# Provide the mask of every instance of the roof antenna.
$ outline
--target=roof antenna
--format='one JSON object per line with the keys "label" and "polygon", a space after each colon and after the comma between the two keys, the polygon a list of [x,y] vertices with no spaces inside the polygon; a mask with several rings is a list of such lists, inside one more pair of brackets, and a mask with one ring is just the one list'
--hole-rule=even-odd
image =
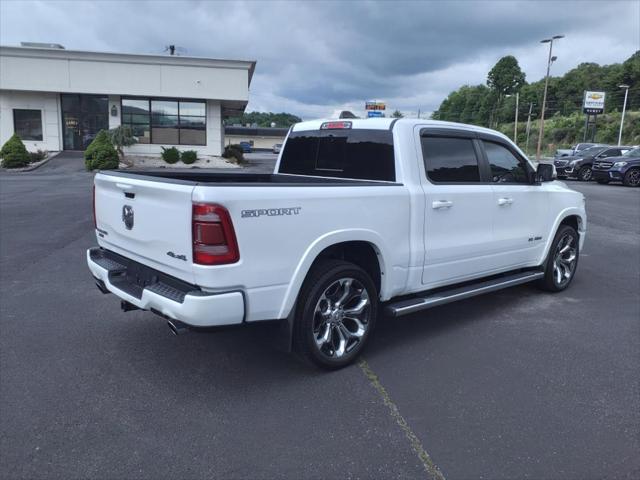
{"label": "roof antenna", "polygon": [[175,45],[169,45],[165,47],[164,52],[169,52],[169,55],[173,56],[178,55],[179,55],[186,52],[186,49],[183,48]]}

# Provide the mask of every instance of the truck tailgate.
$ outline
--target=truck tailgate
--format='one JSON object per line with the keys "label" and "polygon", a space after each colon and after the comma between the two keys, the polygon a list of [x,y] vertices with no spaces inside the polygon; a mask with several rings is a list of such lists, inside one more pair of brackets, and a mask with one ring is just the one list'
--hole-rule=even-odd
{"label": "truck tailgate", "polygon": [[160,182],[98,173],[95,178],[95,207],[96,223],[100,246],[189,282],[193,282],[192,257],[192,235],[191,228],[193,183],[183,182]]}

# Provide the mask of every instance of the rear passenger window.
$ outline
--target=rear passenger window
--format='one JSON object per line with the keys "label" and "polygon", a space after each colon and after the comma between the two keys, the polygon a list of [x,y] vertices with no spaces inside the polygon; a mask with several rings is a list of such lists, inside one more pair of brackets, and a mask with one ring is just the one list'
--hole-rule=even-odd
{"label": "rear passenger window", "polygon": [[524,160],[517,157],[505,147],[499,144],[487,141],[483,141],[484,148],[490,165],[492,180],[495,183],[530,183],[527,169]]}
{"label": "rear passenger window", "polygon": [[478,163],[472,139],[447,137],[424,136],[421,140],[426,172],[429,179],[434,182],[453,183],[474,183],[480,181]]}

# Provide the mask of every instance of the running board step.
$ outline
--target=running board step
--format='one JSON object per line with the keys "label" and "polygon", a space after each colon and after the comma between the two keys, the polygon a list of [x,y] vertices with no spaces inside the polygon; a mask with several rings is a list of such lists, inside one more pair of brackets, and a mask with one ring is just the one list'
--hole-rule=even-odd
{"label": "running board step", "polygon": [[486,293],[495,291],[529,282],[543,277],[545,272],[537,271],[528,271],[505,276],[468,285],[425,295],[411,298],[388,304],[385,309],[386,313],[391,316],[397,317],[413,313],[422,310]]}

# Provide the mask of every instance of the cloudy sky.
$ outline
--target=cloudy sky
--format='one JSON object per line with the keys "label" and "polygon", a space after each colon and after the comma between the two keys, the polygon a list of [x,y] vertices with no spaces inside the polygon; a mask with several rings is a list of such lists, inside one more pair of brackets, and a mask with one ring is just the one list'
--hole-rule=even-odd
{"label": "cloudy sky", "polygon": [[290,112],[307,118],[327,115],[338,109],[363,110],[365,99],[385,100],[389,107],[414,116],[419,108],[424,115],[434,110],[448,93],[461,85],[483,83],[491,66],[504,54],[516,55],[530,82],[542,78],[546,65],[547,47],[538,40],[557,34],[567,35],[553,47],[558,60],[553,67],[553,74],[561,74],[582,62],[591,61],[603,64],[623,61],[640,48],[640,1],[493,1],[398,1],[230,2],[208,1],[106,1],[75,2],[1,0],[0,5],[0,44],[15,45],[22,41],[59,43],[70,49],[162,54],[166,45],[175,44],[182,55],[258,60],[248,110]]}

